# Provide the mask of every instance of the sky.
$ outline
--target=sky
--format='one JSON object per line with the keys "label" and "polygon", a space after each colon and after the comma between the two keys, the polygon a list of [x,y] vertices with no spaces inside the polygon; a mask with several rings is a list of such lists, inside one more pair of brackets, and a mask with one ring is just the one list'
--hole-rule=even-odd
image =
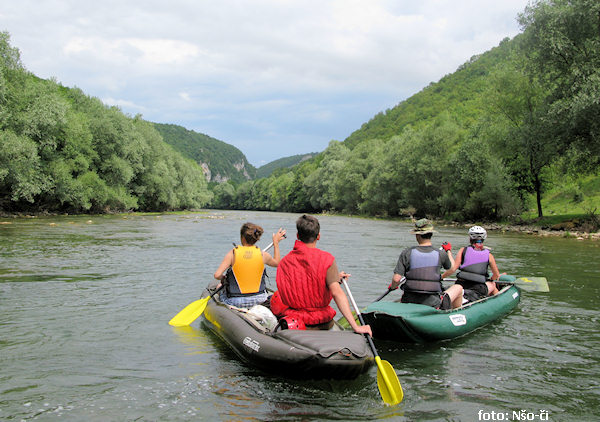
{"label": "sky", "polygon": [[298,154],[323,151],[331,140],[342,141],[378,113],[393,107],[433,82],[454,71],[471,57],[495,47],[506,37],[513,37],[521,31],[516,18],[526,7],[528,0],[171,0],[0,0],[0,31],[9,31],[12,46],[20,49],[23,66],[40,78],[53,78],[66,87],[76,87],[131,116],[141,114],[146,121],[177,124],[236,146],[256,168],[278,158]]}

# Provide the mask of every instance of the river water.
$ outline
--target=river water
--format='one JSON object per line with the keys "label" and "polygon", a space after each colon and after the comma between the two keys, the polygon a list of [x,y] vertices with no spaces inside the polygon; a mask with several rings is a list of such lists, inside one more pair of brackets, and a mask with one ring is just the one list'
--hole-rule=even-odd
{"label": "river water", "polygon": [[[282,243],[283,254],[292,249],[296,214],[220,211],[184,215],[70,216],[0,220],[0,239],[0,420],[85,421],[182,421],[186,420],[257,421],[387,420],[394,421],[454,421],[509,420],[596,421],[600,412],[600,310],[600,245],[596,242],[492,232],[486,244],[492,247],[501,271],[522,276],[547,276],[550,293],[523,292],[519,307],[506,317],[455,341],[423,345],[376,343],[382,357],[393,366],[404,389],[405,400],[395,408],[383,405],[376,383],[376,368],[354,381],[295,381],[258,371],[244,365],[198,321],[185,329],[168,326],[168,320],[186,305],[197,299],[231,244],[239,240],[239,227],[248,220],[262,225],[266,232],[259,244],[262,248],[270,242],[270,233],[283,226],[290,234]],[[364,307],[386,291],[400,250],[415,243],[408,223],[320,215],[322,231],[319,247],[335,254],[340,268],[352,274],[350,285],[358,305]],[[456,251],[466,240],[465,229],[440,227],[433,242],[451,241]]]}

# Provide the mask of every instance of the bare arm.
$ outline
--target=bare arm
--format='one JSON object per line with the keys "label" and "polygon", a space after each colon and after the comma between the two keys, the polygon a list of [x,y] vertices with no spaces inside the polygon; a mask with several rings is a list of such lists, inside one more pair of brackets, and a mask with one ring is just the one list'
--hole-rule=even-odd
{"label": "bare arm", "polygon": [[452,255],[450,251],[448,251],[449,256],[451,260],[452,264],[451,268],[447,270],[442,274],[442,278],[445,278],[451,275],[458,269],[461,264],[464,247],[462,248],[461,248],[457,254],[456,259],[452,259]]}
{"label": "bare arm", "polygon": [[219,281],[222,281],[224,277],[224,273],[227,269],[233,265],[233,250],[230,250],[225,256],[222,262],[217,269],[214,274],[214,278]]}
{"label": "bare arm", "polygon": [[489,259],[489,264],[490,268],[492,271],[492,275],[491,279],[494,280],[498,280],[500,276],[499,270],[496,263],[495,259],[491,253],[490,252]]}
{"label": "bare arm", "polygon": [[338,308],[349,323],[354,331],[360,334],[368,334],[372,336],[372,332],[369,325],[365,325],[359,326],[356,322],[352,313],[348,300],[339,283],[340,272],[338,270],[336,262],[334,261],[327,271],[327,284],[329,289]]}
{"label": "bare arm", "polygon": [[280,228],[277,233],[274,233],[272,237],[273,243],[273,257],[267,252],[263,252],[263,262],[267,265],[273,267],[277,267],[281,259],[280,253],[279,242],[285,237],[286,231]]}
{"label": "bare arm", "polygon": [[401,279],[402,281],[403,275],[395,273],[394,274],[392,280],[392,282],[389,287],[392,290],[397,289],[399,286]]}
{"label": "bare arm", "polygon": [[455,265],[455,261],[452,254],[451,250],[448,250],[447,252],[449,259],[451,263],[451,268]]}

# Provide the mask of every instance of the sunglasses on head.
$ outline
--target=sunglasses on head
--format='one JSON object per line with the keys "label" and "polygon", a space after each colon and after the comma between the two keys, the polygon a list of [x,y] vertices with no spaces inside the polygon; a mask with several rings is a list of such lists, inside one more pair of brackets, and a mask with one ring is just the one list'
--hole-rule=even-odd
{"label": "sunglasses on head", "polygon": [[478,239],[473,242],[475,243],[483,243],[483,240],[482,239]]}

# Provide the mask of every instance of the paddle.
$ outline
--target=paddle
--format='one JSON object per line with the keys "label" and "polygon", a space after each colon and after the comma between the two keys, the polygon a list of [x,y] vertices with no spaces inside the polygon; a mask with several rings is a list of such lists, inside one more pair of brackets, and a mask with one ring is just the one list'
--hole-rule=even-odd
{"label": "paddle", "polygon": [[[375,302],[379,301],[392,291],[398,289],[398,287],[397,287],[394,289],[391,288],[392,284],[391,284],[388,286],[388,290],[378,298],[375,301]],[[407,280],[406,279],[404,276],[402,276],[400,281],[400,285],[405,284],[403,283]]]}
{"label": "paddle", "polygon": [[378,298],[374,301],[376,302],[381,300],[382,299],[392,291],[395,290],[388,287],[388,290]]}
{"label": "paddle", "polygon": [[[209,296],[195,301],[189,304],[170,320],[169,324],[176,327],[187,326],[189,325],[202,315],[208,303],[213,296],[219,292],[225,287],[223,283],[218,289]],[[262,251],[264,252],[273,246],[273,241]]]}
{"label": "paddle", "polygon": [[210,299],[224,288],[223,283],[216,291],[209,296],[195,301],[191,303],[184,308],[176,315],[169,321],[169,324],[176,327],[188,326],[198,318],[204,311]]}
{"label": "paddle", "polygon": [[[546,277],[520,277],[515,280],[514,284],[526,291],[530,291],[549,292],[549,286]],[[502,280],[499,281],[502,282]]]}
{"label": "paddle", "polygon": [[[501,279],[497,281],[500,283],[514,284],[519,287],[523,290],[528,291],[549,292],[549,288],[547,280],[545,277],[521,277],[510,281]],[[456,282],[456,278],[444,278],[444,281]]]}
{"label": "paddle", "polygon": [[[395,371],[389,362],[380,359],[372,339],[368,334],[365,334],[372,352],[373,352],[378,369],[377,378],[378,387],[383,400],[387,405],[395,405],[399,403],[403,400],[403,391]],[[345,288],[361,324],[361,325],[365,325],[363,318],[349,288],[345,278],[343,278],[342,282]]]}

